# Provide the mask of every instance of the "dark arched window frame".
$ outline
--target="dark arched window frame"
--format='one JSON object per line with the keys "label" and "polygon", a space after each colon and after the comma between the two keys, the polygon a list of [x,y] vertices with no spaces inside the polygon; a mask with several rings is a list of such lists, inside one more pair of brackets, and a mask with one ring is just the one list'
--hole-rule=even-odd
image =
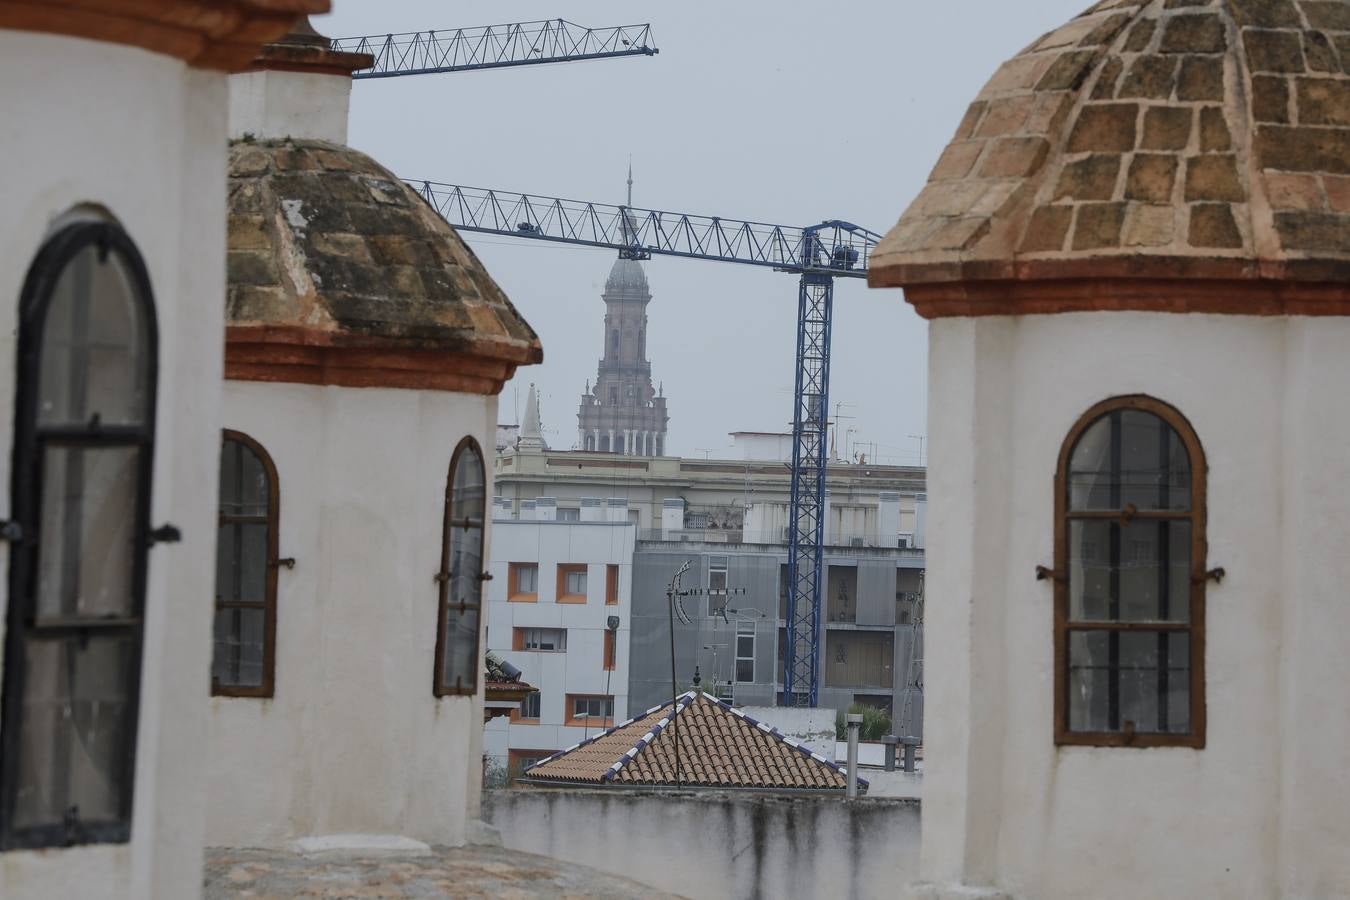
{"label": "dark arched window frame", "polygon": [[[1102,401],[1083,414],[1068,433],[1061,448],[1055,482],[1055,519],[1054,702],[1055,742],[1060,745],[1158,747],[1173,746],[1201,748],[1205,745],[1206,725],[1205,678],[1205,600],[1207,576],[1206,499],[1207,465],[1201,444],[1189,422],[1179,411],[1162,401],[1143,395],[1128,395]],[[1071,618],[1071,520],[1093,520],[1126,523],[1143,520],[1185,521],[1190,523],[1188,621],[1132,621]],[[1070,634],[1080,631],[1154,633],[1181,632],[1188,633],[1187,650],[1189,669],[1189,729],[1185,732],[1138,732],[1126,721],[1118,731],[1070,730]],[[1137,511],[1130,503],[1119,509],[1071,510],[1070,467],[1073,453],[1086,432],[1102,418],[1132,410],[1153,415],[1167,425],[1182,443],[1189,460],[1189,501],[1187,510],[1154,509]]]}
{"label": "dark arched window frame", "polygon": [[[482,584],[486,580],[484,550],[487,481],[484,458],[479,444],[471,437],[464,437],[456,447],[452,456],[445,492],[441,566],[436,578],[439,590],[433,692],[436,697],[476,694],[480,674],[484,667],[481,650]],[[448,667],[446,658],[452,647],[449,631],[452,626],[466,624],[467,618],[472,620],[472,651],[466,659],[456,658]],[[455,496],[456,473],[462,465],[476,465],[480,490],[474,515],[474,497]],[[465,563],[474,565],[474,571],[456,570],[456,530],[467,540]]]}
{"label": "dark arched window frame", "polygon": [[222,432],[222,452],[228,442],[235,442],[253,454],[261,464],[267,480],[267,509],[263,516],[230,515],[218,508],[217,557],[217,578],[219,578],[220,534],[227,528],[236,528],[251,524],[262,524],[266,526],[263,597],[259,600],[221,600],[218,584],[214,614],[233,609],[261,609],[263,613],[263,639],[262,672],[259,686],[252,686],[221,683],[214,674],[215,662],[213,651],[211,694],[215,696],[269,698],[275,695],[275,655],[278,577],[280,565],[279,554],[279,482],[275,465],[267,451],[257,440],[242,432],[227,429]]}
{"label": "dark arched window frame", "polygon": [[[133,808],[148,550],[155,539],[174,540],[175,529],[150,530],[157,378],[158,336],[153,293],[145,264],[130,237],[117,224],[86,220],[60,229],[44,244],[29,269],[20,299],[14,440],[11,475],[11,517],[6,536],[11,541],[0,741],[0,849],[128,842]],[[113,403],[81,422],[42,423],[45,413],[39,397],[44,374],[66,379],[84,378],[85,393],[95,377],[72,366],[44,369],[44,343],[57,288],[68,268],[90,247],[101,265],[115,256],[121,265],[138,330],[128,371],[141,379],[138,415],[116,408],[136,394],[98,397],[92,403]],[[135,496],[127,508],[133,518],[126,553],[127,588],[120,613],[72,610],[42,611],[41,552],[48,525],[62,524],[62,561],[72,520],[79,528],[89,515],[107,512],[85,506],[99,497],[86,492],[87,468],[79,478],[78,493],[70,493],[70,465],[84,466],[84,453],[135,451]],[[88,766],[106,762],[105,814],[90,810],[89,795],[70,796],[71,782],[60,787],[68,804],[61,815],[47,814],[44,821],[21,822],[22,817],[44,818],[30,810],[21,817],[19,803],[28,762],[23,753],[46,736],[51,742],[43,764],[55,766],[55,755],[72,753],[53,723],[50,733],[25,718],[28,682],[37,663],[34,649],[59,642],[65,651],[65,719],[77,730],[80,710],[69,684],[79,664],[99,665],[88,648],[107,641],[121,641],[123,657],[118,679],[96,678],[104,695],[93,702],[104,710],[85,714],[108,716],[108,690],[121,704],[120,715],[91,724],[79,738]],[[47,453],[58,449],[67,453],[65,494],[52,493],[74,503],[80,520],[49,519]],[[94,732],[106,737],[110,730],[118,737],[114,743],[99,747]],[[50,772],[46,784],[54,792],[63,773]],[[84,287],[92,303],[100,300],[91,282]],[[82,568],[86,558],[82,541],[75,558]]]}

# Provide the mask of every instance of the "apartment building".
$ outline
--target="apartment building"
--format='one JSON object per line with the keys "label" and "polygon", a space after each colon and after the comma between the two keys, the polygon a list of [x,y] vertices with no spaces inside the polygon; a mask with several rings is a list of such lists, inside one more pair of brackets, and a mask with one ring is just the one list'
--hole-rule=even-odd
{"label": "apartment building", "polygon": [[487,646],[520,669],[525,680],[537,687],[508,718],[494,719],[484,730],[489,774],[517,773],[525,765],[570,746],[628,716],[632,570],[635,534],[624,499],[586,499],[573,516],[559,517],[556,499],[542,498],[526,501],[515,518],[507,502],[497,497],[493,506],[494,526],[489,569]]}

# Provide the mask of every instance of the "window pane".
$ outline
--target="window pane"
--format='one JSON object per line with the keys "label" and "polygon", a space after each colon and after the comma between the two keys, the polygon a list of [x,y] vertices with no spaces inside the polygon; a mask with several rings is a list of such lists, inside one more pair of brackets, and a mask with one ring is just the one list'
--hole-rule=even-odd
{"label": "window pane", "polygon": [[577,595],[585,595],[587,591],[587,572],[568,572],[566,575],[566,593]]}
{"label": "window pane", "polygon": [[749,657],[753,656],[754,648],[754,635],[738,635],[737,640],[737,657]]}
{"label": "window pane", "polygon": [[740,682],[754,682],[754,663],[753,659],[738,659],[736,663],[736,680]]}
{"label": "window pane", "polygon": [[477,523],[482,523],[485,506],[485,493],[484,470],[481,457],[472,446],[464,446],[460,451],[456,459],[452,490],[452,518],[456,521],[470,519]]}
{"label": "window pane", "polygon": [[517,590],[521,593],[537,593],[537,566],[523,566],[518,569],[517,584]]}
{"label": "window pane", "polygon": [[1069,520],[1069,591],[1071,620],[1154,621],[1189,621],[1191,526],[1190,520],[1155,520],[1135,519],[1122,526],[1117,521]]}
{"label": "window pane", "polygon": [[447,616],[447,629],[444,641],[444,656],[442,661],[443,687],[450,689],[469,689],[475,687],[477,668],[483,663],[477,658],[479,611],[473,608],[462,611],[450,610]]}
{"label": "window pane", "polygon": [[1151,413],[1135,410],[1119,410],[1103,416],[1082,434],[1071,455],[1068,477],[1069,505],[1074,510],[1119,510],[1130,504],[1141,510],[1188,510],[1190,506],[1190,464],[1185,448],[1178,435],[1165,421]]}
{"label": "window pane", "polygon": [[130,614],[140,450],[133,447],[86,448],[48,445],[44,454],[38,570],[37,613],[39,618],[125,616]]}
{"label": "window pane", "polygon": [[13,821],[15,829],[61,823],[68,812],[77,811],[80,821],[87,823],[120,819],[130,782],[124,777],[133,726],[126,688],[133,679],[138,656],[134,639],[128,636],[53,639],[29,639],[26,643],[26,677],[21,705],[16,802]]}
{"label": "window pane", "polygon": [[260,687],[263,682],[265,611],[261,609],[236,609],[216,609],[214,624],[214,645],[212,669],[213,679],[223,686],[238,687]]}
{"label": "window pane", "polygon": [[96,417],[104,425],[138,424],[147,420],[149,357],[144,348],[148,336],[143,307],[136,294],[126,266],[119,255],[112,251],[100,262],[98,249],[91,245],[79,251],[62,272],[54,288],[43,325],[37,411],[39,425],[84,425]]}
{"label": "window pane", "polygon": [[251,448],[238,441],[226,439],[222,447],[220,482],[220,514],[228,516],[267,516],[269,487],[267,473],[261,459]]}
{"label": "window pane", "polygon": [[1069,728],[1076,731],[1122,731],[1125,721],[1133,721],[1136,733],[1186,733],[1189,729],[1189,634],[1185,632],[1145,632],[1073,631],[1069,636]]}
{"label": "window pane", "polygon": [[452,527],[451,532],[449,602],[478,605],[481,588],[482,561],[481,557],[482,527],[466,528]]}

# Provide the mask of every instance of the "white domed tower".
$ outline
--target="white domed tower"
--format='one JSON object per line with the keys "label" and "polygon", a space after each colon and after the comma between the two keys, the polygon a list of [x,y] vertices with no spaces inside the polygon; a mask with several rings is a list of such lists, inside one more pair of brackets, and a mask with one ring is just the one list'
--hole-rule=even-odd
{"label": "white domed tower", "polygon": [[1350,781],[1346,774],[1350,554],[1344,548],[1350,510],[1350,107],[1350,3],[1345,0],[1103,0],[1001,65],[969,108],[923,190],[871,256],[871,284],[898,288],[929,325],[930,495],[927,554],[925,774],[921,865],[925,897],[1350,897]]}
{"label": "white domed tower", "polygon": [[[664,395],[653,387],[650,362],[646,358],[647,304],[652,300],[647,278],[640,261],[620,258],[613,265],[602,294],[606,307],[603,356],[599,362],[596,383],[582,394],[579,415],[579,449],[642,456],[657,456],[664,454],[668,418]],[[632,181],[630,169],[628,184],[630,206]]]}

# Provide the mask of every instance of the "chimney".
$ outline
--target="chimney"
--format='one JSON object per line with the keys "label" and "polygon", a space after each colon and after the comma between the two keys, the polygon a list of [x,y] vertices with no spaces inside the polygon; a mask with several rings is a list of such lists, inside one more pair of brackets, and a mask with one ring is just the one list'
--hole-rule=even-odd
{"label": "chimney", "polygon": [[623,498],[609,498],[606,504],[606,521],[613,522],[625,522],[629,521],[627,500]]}
{"label": "chimney", "polygon": [[915,503],[915,530],[914,534],[915,548],[920,549],[925,549],[926,510],[927,502],[926,493],[916,494]]}
{"label": "chimney", "polygon": [[537,521],[556,521],[557,515],[557,503],[556,498],[548,497],[538,497],[535,502],[535,507],[536,513],[535,517]]}
{"label": "chimney", "polygon": [[370,54],[338,52],[331,49],[329,40],[316,32],[305,15],[296,20],[291,32],[277,42],[265,45],[249,70],[229,77],[229,134],[234,140],[248,135],[262,139],[293,138],[322,140],[338,144],[346,144],[352,72],[374,65]]}
{"label": "chimney", "polygon": [[878,493],[878,516],[877,521],[879,546],[894,548],[897,544],[901,518],[901,498],[899,492],[883,491]]}
{"label": "chimney", "polygon": [[580,521],[585,522],[599,522],[604,521],[604,511],[602,507],[602,501],[597,498],[582,498],[580,502]]}
{"label": "chimney", "polygon": [[676,497],[663,499],[661,518],[662,540],[671,540],[671,533],[683,530],[684,524],[685,502],[683,498]]}
{"label": "chimney", "polygon": [[520,504],[520,514],[519,518],[523,521],[534,521],[537,519],[536,506],[536,500],[522,500]]}

